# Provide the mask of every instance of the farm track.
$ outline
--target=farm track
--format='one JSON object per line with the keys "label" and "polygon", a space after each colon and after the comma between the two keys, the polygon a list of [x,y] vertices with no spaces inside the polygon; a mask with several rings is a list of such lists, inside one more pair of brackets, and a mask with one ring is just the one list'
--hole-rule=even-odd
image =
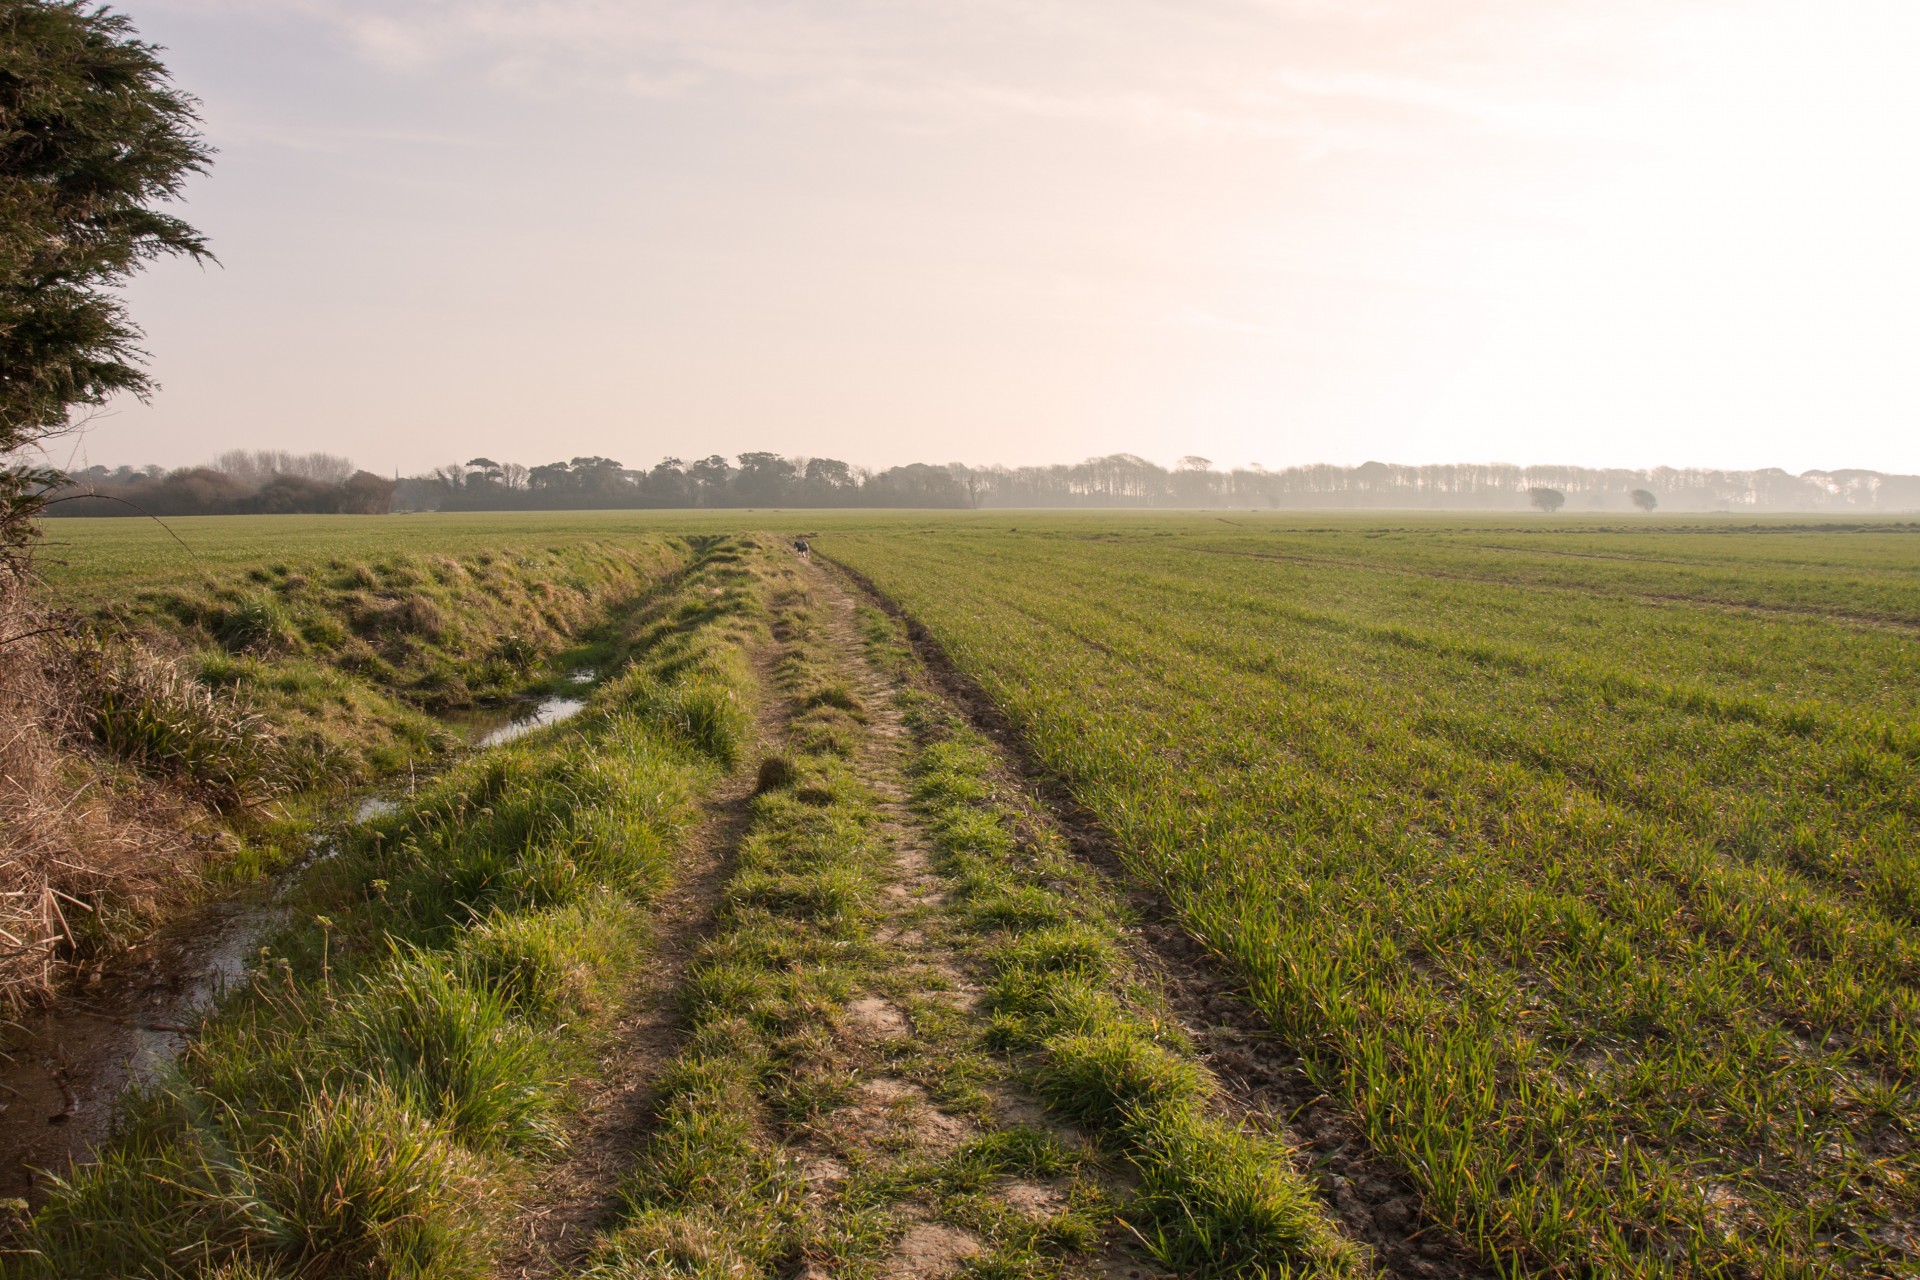
{"label": "farm track", "polygon": [[[736,768],[706,799],[704,821],[686,840],[668,887],[650,907],[650,949],[621,1018],[590,1082],[565,1160],[543,1172],[515,1216],[519,1229],[495,1272],[503,1280],[539,1280],[567,1274],[581,1261],[594,1236],[617,1212],[617,1185],[647,1136],[652,1081],[673,1055],[678,1037],[676,999],[688,965],[714,927],[717,893],[730,872],[748,823],[754,780],[750,767]],[[762,743],[776,739],[790,705],[772,695],[771,656],[765,648],[751,657],[762,687],[768,693],[756,711],[756,738]]]}
{"label": "farm track", "polygon": [[[849,1098],[826,1114],[757,1121],[755,1142],[769,1163],[797,1171],[805,1186],[803,1244],[787,1246],[771,1273],[822,1280],[850,1264],[853,1274],[933,1280],[1006,1244],[980,1225],[981,1207],[954,1215],[924,1188],[934,1169],[1008,1127],[1042,1133],[1078,1161],[1090,1155],[1083,1135],[1047,1120],[1038,1100],[1007,1079],[993,1082],[987,1109],[945,1093],[926,1066],[938,1040],[957,1058],[981,1030],[980,992],[937,920],[951,905],[922,818],[912,805],[908,775],[912,736],[895,702],[900,685],[864,658],[852,598],[816,571],[807,582],[830,598],[809,624],[776,608],[770,620],[775,636],[810,630],[816,643],[805,656],[852,691],[862,726],[847,779],[866,798],[876,856],[867,868],[878,894],[870,936],[878,955],[851,976],[857,993],[841,1005],[804,1008],[817,1074],[839,1076]],[[740,865],[743,842],[781,839],[756,820],[754,759],[790,759],[801,707],[776,665],[803,655],[800,645],[776,643],[753,655],[762,695],[754,749],[707,803],[709,816],[658,910],[653,955],[602,1069],[568,1159],[547,1172],[518,1217],[519,1247],[496,1268],[503,1280],[590,1273],[619,1247],[622,1188],[649,1179],[649,1143],[663,1138],[674,1099],[659,1078],[697,1048],[700,965],[738,945],[726,930],[739,927],[739,883],[766,871]],[[999,1179],[986,1214],[1033,1227],[1057,1212],[1078,1214],[1111,1178],[1089,1168],[1090,1175],[1035,1181]],[[1067,1273],[1044,1263],[1045,1273],[1129,1280],[1168,1275],[1119,1242],[1105,1241],[1075,1248]],[[865,1250],[835,1254],[820,1242],[864,1237]],[[741,1241],[721,1239],[718,1253],[737,1259]]]}
{"label": "farm track", "polygon": [[1490,1280],[1495,1275],[1454,1230],[1428,1213],[1410,1179],[1372,1154],[1357,1119],[1310,1080],[1301,1056],[1278,1038],[1269,1021],[1245,996],[1244,989],[1180,923],[1161,895],[1130,880],[1105,830],[1026,749],[1018,732],[986,693],[948,658],[936,638],[861,574],[837,563],[826,572],[831,589],[863,598],[903,624],[918,663],[932,689],[997,746],[1009,788],[1020,794],[1030,822],[1052,826],[1066,836],[1076,854],[1094,868],[1140,922],[1133,941],[1139,962],[1156,977],[1189,1034],[1205,1049],[1209,1068],[1229,1088],[1236,1110],[1280,1131],[1298,1148],[1322,1198],[1347,1235],[1370,1246],[1381,1276]]}

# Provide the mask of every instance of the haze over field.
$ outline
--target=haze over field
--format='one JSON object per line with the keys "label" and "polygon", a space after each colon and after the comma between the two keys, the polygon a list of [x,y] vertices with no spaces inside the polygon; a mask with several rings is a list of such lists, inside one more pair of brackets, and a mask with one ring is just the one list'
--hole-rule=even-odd
{"label": "haze over field", "polygon": [[166,55],[97,0],[0,0],[0,1094],[0,1251],[19,1280],[301,1276],[1182,1277],[1341,1280],[1920,1276],[1920,397],[1913,0],[1425,0],[408,0],[128,0]]}
{"label": "haze over field", "polygon": [[59,461],[191,465],[231,447],[328,448],[389,476],[472,456],[603,455],[645,468],[666,452],[780,450],[886,467],[914,461],[1033,464],[1126,450],[1166,464],[1191,453],[1231,466],[1435,461],[1920,470],[1915,172],[1920,10],[1898,0],[1472,0],[1468,2],[1249,0],[791,4],[312,0],[139,0],[128,11],[203,108],[218,160],[185,206],[225,266],[162,263],[130,290],[164,390],[151,406],[120,405]]}

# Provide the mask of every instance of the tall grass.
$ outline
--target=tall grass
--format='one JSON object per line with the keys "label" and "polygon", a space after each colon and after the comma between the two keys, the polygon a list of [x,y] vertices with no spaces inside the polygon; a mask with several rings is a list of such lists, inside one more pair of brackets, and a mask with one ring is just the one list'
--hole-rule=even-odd
{"label": "tall grass", "polygon": [[63,974],[66,961],[117,928],[130,928],[179,901],[212,840],[190,805],[176,795],[73,755],[88,728],[74,702],[71,654],[48,630],[58,623],[15,593],[0,595],[0,697],[0,1008],[10,1012],[45,997]]}
{"label": "tall grass", "polygon": [[[632,675],[603,689],[577,724],[535,735],[459,767],[310,871],[295,901],[305,922],[275,938],[252,976],[166,1081],[130,1101],[121,1131],[101,1160],[60,1185],[26,1229],[19,1274],[46,1277],[227,1275],[465,1277],[487,1275],[502,1216],[530,1163],[553,1157],[568,1140],[569,1082],[605,1033],[645,941],[645,904],[663,882],[701,791],[743,747],[736,737],[692,742],[632,690],[735,675],[734,697],[745,704],[753,690],[724,653],[755,630],[743,608],[680,629],[681,645],[634,649]],[[711,650],[702,674],[677,677],[662,668],[689,647]],[[737,574],[720,566],[688,577],[682,595]],[[682,597],[651,603],[641,624]]]}

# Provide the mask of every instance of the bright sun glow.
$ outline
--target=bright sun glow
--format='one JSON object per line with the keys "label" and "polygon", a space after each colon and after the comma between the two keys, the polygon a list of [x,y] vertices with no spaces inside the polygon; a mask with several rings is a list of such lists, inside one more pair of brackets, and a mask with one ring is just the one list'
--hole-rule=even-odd
{"label": "bright sun glow", "polygon": [[1918,149],[1920,7],[1894,0],[1474,0],[1457,4],[1272,0],[853,3],[598,3],[153,0],[135,13],[206,107],[221,159],[189,208],[214,236],[224,270],[165,269],[136,285],[165,391],[152,408],[125,407],[85,444],[95,460],[189,462],[236,443],[325,440],[382,470],[485,454],[602,453],[641,465],[662,454],[771,448],[865,461],[1052,461],[1117,450],[1242,462],[1505,460],[1920,469]]}

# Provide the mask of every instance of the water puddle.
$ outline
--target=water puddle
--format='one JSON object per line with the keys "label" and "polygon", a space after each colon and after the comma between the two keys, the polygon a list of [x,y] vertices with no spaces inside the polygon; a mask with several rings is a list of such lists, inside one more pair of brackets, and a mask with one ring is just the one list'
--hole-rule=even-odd
{"label": "water puddle", "polygon": [[110,1132],[116,1101],[127,1085],[155,1080],[175,1060],[224,992],[242,981],[264,935],[285,918],[285,908],[269,904],[225,902],[161,932],[131,952],[110,976],[77,988],[48,1010],[23,1015],[11,1023],[7,1058],[0,1061],[0,1148],[8,1157],[0,1173],[0,1196],[36,1199],[42,1180],[35,1170],[63,1174],[98,1147]]}
{"label": "water puddle", "polygon": [[586,706],[585,699],[555,696],[544,699],[519,713],[513,719],[486,732],[472,741],[476,748],[487,748],[508,742],[536,729],[558,723],[576,714]]}
{"label": "water puddle", "polygon": [[[288,919],[287,897],[305,869],[340,852],[338,830],[316,832],[309,855],[277,877],[272,894],[210,905],[162,930],[113,964],[110,971],[72,989],[49,1009],[20,1016],[4,1026],[6,1052],[0,1056],[0,1198],[40,1199],[44,1179],[35,1170],[62,1175],[91,1155],[110,1134],[116,1102],[127,1086],[161,1079],[226,991],[243,982],[267,932]],[[501,706],[456,712],[442,718],[476,749],[492,747],[569,718],[586,707],[585,688],[597,679],[597,672],[577,669],[566,677],[582,696],[555,695]],[[361,825],[399,811],[402,801],[390,795],[362,796],[352,808],[351,825]]]}
{"label": "water puddle", "polygon": [[[483,749],[512,741],[534,730],[564,721],[586,707],[586,697],[552,694],[538,700],[529,700],[499,705],[459,709],[444,713],[439,717],[442,723],[461,735],[472,747]],[[567,678],[569,685],[586,686],[597,680],[597,673],[589,668],[571,672]]]}

